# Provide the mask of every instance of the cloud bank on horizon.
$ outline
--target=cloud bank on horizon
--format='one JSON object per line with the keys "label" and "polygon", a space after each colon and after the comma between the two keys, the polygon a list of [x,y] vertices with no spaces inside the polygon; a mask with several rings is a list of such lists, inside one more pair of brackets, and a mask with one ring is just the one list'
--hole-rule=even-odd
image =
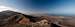
{"label": "cloud bank on horizon", "polygon": [[9,10],[12,11],[13,11],[25,14],[31,14],[27,12],[29,11],[25,11],[25,12],[21,10],[14,8],[2,5],[0,5],[0,12]]}
{"label": "cloud bank on horizon", "polygon": [[[20,12],[30,13],[30,14],[34,14],[34,13],[41,13],[41,14],[48,13],[48,14],[65,14],[65,15],[68,14],[68,15],[75,15],[75,0],[0,0],[0,5],[4,5],[4,6],[6,7],[6,6],[12,7],[12,8],[14,7],[17,8],[17,10],[19,10]],[[0,8],[0,9],[2,9]],[[0,11],[2,11],[0,10]],[[6,6],[5,6],[6,5]],[[1,7],[1,6],[0,6]],[[15,10],[15,9],[14,9]]]}

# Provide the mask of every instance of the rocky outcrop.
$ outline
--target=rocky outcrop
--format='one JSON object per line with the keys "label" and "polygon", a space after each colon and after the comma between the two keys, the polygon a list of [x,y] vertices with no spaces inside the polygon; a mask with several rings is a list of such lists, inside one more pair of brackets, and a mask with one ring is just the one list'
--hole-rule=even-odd
{"label": "rocky outcrop", "polygon": [[[68,17],[64,16],[66,17],[62,16],[37,16],[39,17],[35,16],[27,15],[17,12],[7,10],[7,11],[0,12],[0,27],[16,27],[16,25],[19,25],[19,27],[21,26],[19,24],[23,25],[22,24],[25,26],[24,27],[26,26],[24,25],[28,26],[29,27],[29,26],[32,27],[75,27],[75,21],[74,23],[75,19],[74,17]],[[26,24],[27,24],[28,25],[26,25]]]}
{"label": "rocky outcrop", "polygon": [[7,11],[0,12],[0,27],[13,27],[15,25],[17,24],[15,23],[24,17],[21,13],[20,13],[7,10]]}

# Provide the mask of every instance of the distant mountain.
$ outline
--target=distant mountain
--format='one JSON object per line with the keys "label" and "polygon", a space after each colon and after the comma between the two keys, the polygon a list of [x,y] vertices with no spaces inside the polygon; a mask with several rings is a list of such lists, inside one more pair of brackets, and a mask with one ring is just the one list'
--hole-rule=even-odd
{"label": "distant mountain", "polygon": [[71,14],[52,14],[48,13],[44,13],[42,14],[32,14],[30,15],[37,16],[75,16],[75,15]]}
{"label": "distant mountain", "polygon": [[69,14],[48,14],[46,15],[53,16],[75,16],[75,15]]}

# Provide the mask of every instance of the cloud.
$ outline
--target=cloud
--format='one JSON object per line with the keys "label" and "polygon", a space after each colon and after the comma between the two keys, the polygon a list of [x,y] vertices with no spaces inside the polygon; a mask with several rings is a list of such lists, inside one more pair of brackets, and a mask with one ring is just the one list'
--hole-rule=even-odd
{"label": "cloud", "polygon": [[15,11],[15,9],[7,6],[2,6],[1,4],[0,8],[0,12],[7,10],[11,10]]}
{"label": "cloud", "polygon": [[0,6],[0,12],[4,11],[9,10],[21,13],[26,14],[31,14],[32,12],[27,10],[17,9],[12,7],[1,5]]}

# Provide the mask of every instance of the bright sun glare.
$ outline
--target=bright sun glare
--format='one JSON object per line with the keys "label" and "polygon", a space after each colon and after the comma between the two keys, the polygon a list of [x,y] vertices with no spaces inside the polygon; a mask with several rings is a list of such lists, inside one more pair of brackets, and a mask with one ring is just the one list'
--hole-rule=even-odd
{"label": "bright sun glare", "polygon": [[[9,10],[13,11],[18,12],[24,13],[24,11],[14,8],[6,6],[2,6],[4,5],[0,6],[0,12],[4,11]],[[26,11],[25,12],[26,14]]]}
{"label": "bright sun glare", "polygon": [[[0,12],[2,12],[2,11],[11,10],[12,11],[28,14],[31,12],[26,10],[24,11],[15,8],[9,7],[8,6],[0,5]],[[32,12],[31,13],[32,13]]]}
{"label": "bright sun glare", "polygon": [[15,10],[13,8],[5,6],[0,6],[0,12],[7,10]]}

